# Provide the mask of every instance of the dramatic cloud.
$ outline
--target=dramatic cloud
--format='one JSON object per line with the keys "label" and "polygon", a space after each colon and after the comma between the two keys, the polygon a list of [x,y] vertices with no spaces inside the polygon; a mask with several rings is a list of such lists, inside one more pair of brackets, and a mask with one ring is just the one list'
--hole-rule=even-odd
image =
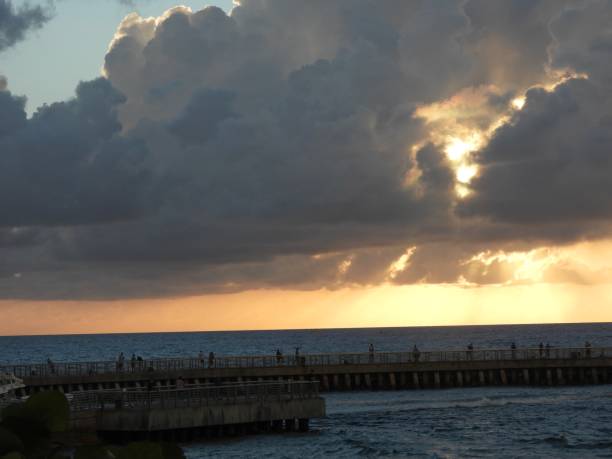
{"label": "dramatic cloud", "polygon": [[482,214],[498,220],[527,224],[540,223],[570,225],[582,220],[586,228],[594,220],[610,220],[612,216],[612,70],[612,3],[608,1],[589,2],[584,8],[566,10],[551,25],[555,40],[551,51],[553,67],[560,70],[569,69],[582,75],[548,90],[538,88],[528,91],[523,109],[516,112],[509,123],[499,128],[487,146],[477,157],[482,173],[472,184],[474,193],[461,209],[465,215]]}
{"label": "dramatic cloud", "polygon": [[0,208],[4,209],[0,217],[0,228],[36,225],[60,225],[89,223],[99,221],[107,222],[132,216],[142,211],[144,204],[141,200],[147,174],[144,162],[146,151],[142,142],[123,138],[117,135],[121,127],[116,118],[115,107],[124,98],[112,88],[106,79],[79,84],[76,99],[41,107],[30,120],[26,118],[24,98],[15,97],[8,91],[0,92]]}
{"label": "dramatic cloud", "polygon": [[0,0],[0,52],[14,45],[25,38],[27,32],[40,28],[46,22],[50,19],[50,14],[48,10],[40,6],[30,6],[26,5],[19,8],[15,8],[11,0]]}
{"label": "dramatic cloud", "polygon": [[104,78],[80,85],[76,99],[43,107],[30,119],[25,118],[22,99],[0,90],[0,206],[5,210],[0,217],[0,290],[5,297],[92,298],[175,295],[263,287],[312,288],[389,283],[456,283],[472,285],[598,278],[588,270],[542,246],[610,236],[612,127],[610,1],[492,1],[244,0],[229,15],[214,6],[195,12],[179,6],[154,19],[129,14],[119,26],[104,61]]}

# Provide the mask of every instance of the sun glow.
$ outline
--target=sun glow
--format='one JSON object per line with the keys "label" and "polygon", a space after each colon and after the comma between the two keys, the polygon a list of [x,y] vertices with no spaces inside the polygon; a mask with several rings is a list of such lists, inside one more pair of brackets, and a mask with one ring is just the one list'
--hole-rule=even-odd
{"label": "sun glow", "polygon": [[463,184],[469,184],[473,177],[475,177],[477,173],[477,167],[474,165],[463,165],[456,169],[456,177],[459,182]]}
{"label": "sun glow", "polygon": [[512,100],[512,104],[513,108],[517,110],[521,110],[524,106],[526,101],[526,98],[523,96],[519,97],[518,97]]}
{"label": "sun glow", "polygon": [[389,266],[388,271],[388,280],[393,280],[402,272],[408,267],[410,259],[416,250],[416,246],[408,248],[404,254],[403,254]]}
{"label": "sun glow", "polygon": [[485,269],[485,273],[493,265],[501,266],[506,271],[509,278],[507,282],[509,284],[525,282],[535,282],[542,281],[548,269],[559,263],[562,259],[560,251],[547,248],[540,248],[524,252],[517,251],[511,252],[498,251],[494,252],[488,251],[479,253],[468,260],[463,264],[476,263],[481,264]]}
{"label": "sun glow", "polygon": [[474,133],[465,138],[453,137],[449,138],[448,142],[445,148],[445,152],[448,158],[452,161],[460,161],[466,158],[471,153],[479,149],[481,145],[482,141],[480,134]]}

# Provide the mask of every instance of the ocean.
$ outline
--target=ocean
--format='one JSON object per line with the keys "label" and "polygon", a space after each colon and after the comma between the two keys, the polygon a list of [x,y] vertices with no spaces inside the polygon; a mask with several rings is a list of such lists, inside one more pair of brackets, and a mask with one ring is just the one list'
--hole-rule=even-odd
{"label": "ocean", "polygon": [[[437,390],[336,393],[325,394],[328,414],[325,419],[313,420],[308,433],[258,435],[183,445],[189,459],[216,457],[245,458],[411,457],[426,458],[490,457],[499,458],[569,458],[612,457],[612,385],[550,388],[502,387]],[[612,324],[570,324],[566,325],[539,325],[313,330],[93,335],[22,337],[0,337],[0,365],[40,362],[49,357],[56,361],[113,360],[121,352],[149,357],[195,356],[200,350],[221,355],[271,354],[278,348],[289,354],[298,345],[301,353],[341,352],[366,352],[369,342],[379,351],[410,350],[415,343],[421,350],[462,349],[470,342],[477,348],[508,348],[513,341],[520,347],[535,347],[541,342],[560,347],[582,346],[587,339],[595,346],[612,346]]]}

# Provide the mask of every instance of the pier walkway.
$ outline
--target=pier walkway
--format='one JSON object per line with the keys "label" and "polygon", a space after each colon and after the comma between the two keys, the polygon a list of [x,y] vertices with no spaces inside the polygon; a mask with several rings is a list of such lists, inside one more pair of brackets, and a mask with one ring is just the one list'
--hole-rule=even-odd
{"label": "pier walkway", "polygon": [[208,384],[256,382],[287,380],[318,380],[322,391],[339,390],[366,390],[408,388],[437,388],[494,385],[551,385],[612,383],[612,348],[594,348],[507,349],[457,350],[451,351],[306,354],[298,356],[241,356],[217,357],[212,360],[195,358],[148,359],[134,362],[127,360],[121,365],[114,361],[61,363],[29,365],[16,365],[0,368],[0,372],[10,372],[23,379],[30,391],[54,388],[67,392],[76,391],[143,387],[152,381],[157,385],[175,385],[179,377],[189,384]]}

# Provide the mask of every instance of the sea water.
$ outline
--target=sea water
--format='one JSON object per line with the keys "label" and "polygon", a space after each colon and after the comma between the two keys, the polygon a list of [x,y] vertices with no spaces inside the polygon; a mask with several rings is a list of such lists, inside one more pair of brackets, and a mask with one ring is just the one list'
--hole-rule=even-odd
{"label": "sea water", "polygon": [[[550,388],[503,387],[410,391],[358,392],[325,394],[328,414],[326,418],[312,421],[310,433],[258,435],[183,445],[189,459],[213,457],[251,458],[402,457],[437,458],[474,457],[513,458],[517,457],[568,458],[612,457],[612,385]],[[470,341],[477,348],[508,348],[513,341],[519,347],[535,347],[541,342],[560,347],[582,346],[587,339],[595,346],[612,346],[612,324],[578,324],[574,325],[548,325],[317,330],[191,333],[120,334],[114,335],[27,337],[0,337],[0,364],[41,362],[49,357],[56,361],[114,360],[120,351],[128,355],[135,353],[146,358],[195,356],[201,350],[206,353],[213,351],[218,355],[271,354],[278,348],[289,354],[298,346],[302,353],[337,352],[366,352],[370,342],[379,351],[409,350],[416,343],[421,350],[464,349]]]}

